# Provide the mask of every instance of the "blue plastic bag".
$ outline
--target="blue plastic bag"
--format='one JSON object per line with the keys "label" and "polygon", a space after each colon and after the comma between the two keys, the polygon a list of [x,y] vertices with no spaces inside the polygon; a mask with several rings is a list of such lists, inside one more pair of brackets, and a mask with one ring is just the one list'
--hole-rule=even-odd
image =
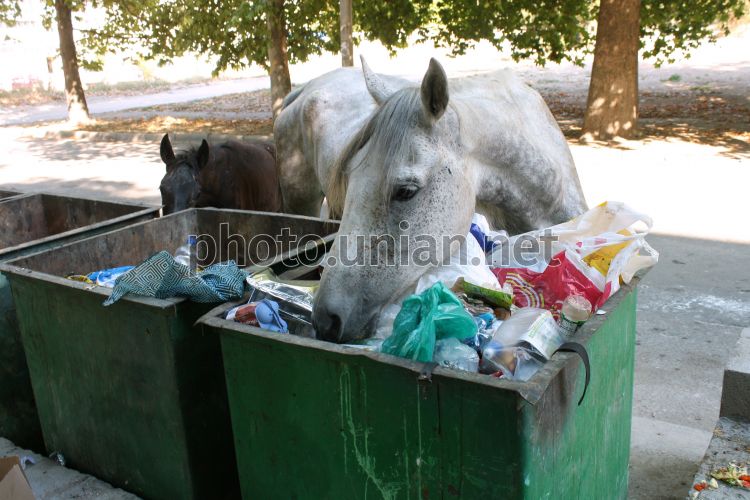
{"label": "blue plastic bag", "polygon": [[394,321],[393,334],[382,343],[381,352],[423,362],[431,362],[433,358],[436,340],[454,337],[461,340],[477,335],[477,327],[473,318],[464,308],[459,300],[441,281],[417,295],[412,295],[405,299],[399,312]]}

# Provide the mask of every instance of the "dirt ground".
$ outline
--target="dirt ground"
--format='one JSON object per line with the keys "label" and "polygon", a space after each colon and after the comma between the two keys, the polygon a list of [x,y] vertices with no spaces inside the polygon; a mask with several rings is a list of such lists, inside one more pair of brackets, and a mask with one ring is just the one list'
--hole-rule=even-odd
{"label": "dirt ground", "polygon": [[[675,140],[708,145],[725,147],[731,155],[750,156],[750,106],[748,78],[725,71],[702,72],[677,68],[658,69],[644,65],[640,77],[639,141]],[[248,135],[271,134],[272,127],[269,90],[252,91],[178,104],[169,104],[131,110],[124,116],[99,116],[94,124],[82,126],[82,130],[156,132],[166,131],[218,133]],[[545,70],[536,68],[522,70],[521,74],[530,85],[537,89],[544,98],[568,138],[574,140],[580,136],[587,95],[587,69],[570,66],[552,77],[545,74]],[[749,65],[744,68],[743,73],[750,73]]]}
{"label": "dirt ground", "polygon": [[[714,89],[707,85],[685,88],[665,85],[665,89],[645,90],[641,92],[640,102],[639,139],[646,141],[673,139],[702,144],[724,146],[739,155],[750,155],[750,101],[730,91]],[[95,123],[79,127],[83,130],[96,131],[124,131],[153,132],[170,131],[251,135],[272,134],[270,95],[267,89],[253,92],[235,94],[181,104],[155,106],[134,110],[129,115],[144,113],[142,117],[114,118],[97,118]],[[587,95],[582,91],[573,92],[558,89],[552,83],[537,87],[567,136],[573,140],[580,136]],[[238,117],[244,114],[256,117],[248,119]]]}

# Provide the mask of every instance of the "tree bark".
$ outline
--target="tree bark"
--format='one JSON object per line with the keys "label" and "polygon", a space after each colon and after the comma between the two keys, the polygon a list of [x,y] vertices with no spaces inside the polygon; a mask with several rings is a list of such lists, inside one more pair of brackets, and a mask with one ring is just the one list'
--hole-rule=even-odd
{"label": "tree bark", "polygon": [[56,19],[58,29],[60,52],[63,65],[63,70],[65,82],[65,89],[69,120],[74,123],[90,121],[89,111],[79,73],[77,54],[73,33],[71,10],[65,0],[55,0]]}
{"label": "tree bark", "polygon": [[353,39],[352,35],[353,15],[353,11],[352,0],[340,0],[340,30],[342,66],[347,67],[353,66]]}
{"label": "tree bark", "polygon": [[269,34],[268,54],[269,60],[269,74],[271,82],[271,91],[273,116],[274,120],[281,109],[283,99],[291,90],[291,83],[288,64],[286,23],[284,7],[284,0],[269,0],[269,9],[267,17],[267,26]]}
{"label": "tree bark", "polygon": [[640,10],[641,0],[601,0],[597,29],[593,64],[583,129],[583,140],[593,139],[606,140],[618,136],[626,138],[633,137],[635,133],[638,114],[638,60],[640,25]]}

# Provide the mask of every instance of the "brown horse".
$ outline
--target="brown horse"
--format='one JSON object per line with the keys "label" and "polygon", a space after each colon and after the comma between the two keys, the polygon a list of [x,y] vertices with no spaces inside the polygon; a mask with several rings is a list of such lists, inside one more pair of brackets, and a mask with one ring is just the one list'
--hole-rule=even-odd
{"label": "brown horse", "polygon": [[210,147],[205,138],[198,148],[193,147],[176,155],[166,133],[161,142],[160,151],[161,159],[166,165],[166,173],[161,182],[160,187],[164,215],[193,207],[210,207],[279,212],[283,206],[275,161],[275,148],[272,143],[263,141],[247,142],[230,141]]}

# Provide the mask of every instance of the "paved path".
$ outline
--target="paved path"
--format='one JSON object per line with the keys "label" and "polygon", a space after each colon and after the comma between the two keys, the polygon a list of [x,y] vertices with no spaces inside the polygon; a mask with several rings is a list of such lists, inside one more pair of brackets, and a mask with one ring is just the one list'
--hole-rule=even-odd
{"label": "paved path", "polygon": [[59,465],[48,458],[24,449],[19,448],[9,441],[0,437],[0,457],[8,456],[29,457],[35,462],[27,464],[24,472],[29,482],[36,500],[90,499],[103,500],[136,500],[140,498],[93,477]]}
{"label": "paved path", "polygon": [[[219,81],[203,85],[195,85],[183,88],[150,94],[115,97],[94,97],[86,98],[92,115],[116,112],[135,108],[173,103],[178,103],[235,93],[252,91],[269,87],[268,77],[263,76],[252,78]],[[66,104],[54,103],[42,105],[0,109],[0,126],[17,125],[43,121],[64,120],[68,117]]]}

